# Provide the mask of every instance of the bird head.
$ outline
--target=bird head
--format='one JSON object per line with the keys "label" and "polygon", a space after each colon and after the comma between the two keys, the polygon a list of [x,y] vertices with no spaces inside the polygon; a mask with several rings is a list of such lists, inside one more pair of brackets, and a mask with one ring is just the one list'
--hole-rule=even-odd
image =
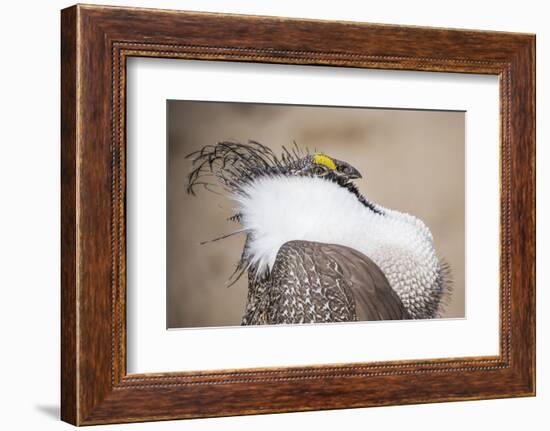
{"label": "bird head", "polygon": [[[362,178],[360,172],[354,167],[348,163],[318,152],[311,154],[306,148],[305,152],[296,145],[289,150],[283,146],[282,156],[277,156],[269,147],[254,141],[243,143],[225,141],[212,145],[208,145],[186,156],[191,159],[193,167],[188,177],[187,192],[193,194],[195,187],[200,186],[212,191],[216,185],[208,180],[214,177],[217,181],[228,193],[233,195],[246,194],[246,187],[257,180],[266,177],[289,176],[304,176],[320,178],[336,183],[355,195],[361,203],[376,213],[380,213],[379,209],[365,198],[359,191],[356,185],[352,180]],[[238,214],[231,219],[239,220]]]}
{"label": "bird head", "polygon": [[320,178],[335,182],[358,195],[351,180],[362,178],[360,172],[354,167],[348,163],[319,152],[311,153],[302,150],[296,146],[290,150],[284,147],[281,156],[277,156],[270,148],[254,141],[243,143],[225,141],[212,145],[208,145],[188,155],[192,161],[193,167],[188,178],[188,192],[194,194],[194,187],[201,185],[207,188],[214,188],[215,184],[205,181],[208,177],[213,177],[229,192],[233,194],[242,192],[246,185],[251,183],[260,178],[268,176],[304,176]]}
{"label": "bird head", "polygon": [[362,176],[356,168],[346,162],[335,159],[323,153],[316,153],[304,157],[295,162],[295,168],[291,163],[290,168],[290,173],[296,175],[300,175],[318,177],[336,180],[340,183],[346,183],[354,179],[362,178]]}

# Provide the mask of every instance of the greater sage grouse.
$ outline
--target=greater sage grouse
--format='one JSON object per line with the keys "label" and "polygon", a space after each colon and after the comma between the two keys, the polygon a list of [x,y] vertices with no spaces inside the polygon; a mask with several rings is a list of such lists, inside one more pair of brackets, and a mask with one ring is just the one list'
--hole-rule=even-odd
{"label": "greater sage grouse", "polygon": [[193,194],[198,185],[208,189],[215,185],[207,182],[208,177],[214,177],[236,203],[237,213],[229,219],[242,225],[235,233],[245,233],[246,240],[242,256],[232,277],[233,282],[248,271],[248,291],[247,304],[241,324],[280,324],[436,318],[443,294],[450,289],[449,269],[436,255],[431,232],[423,222],[408,214],[385,208],[370,201],[361,194],[352,180],[361,177],[360,172],[349,164],[320,153],[303,152],[296,146],[290,151],[285,148],[279,158],[270,148],[250,140],[248,144],[225,142],[206,146],[186,157],[192,159],[193,167],[189,177],[188,192]]}

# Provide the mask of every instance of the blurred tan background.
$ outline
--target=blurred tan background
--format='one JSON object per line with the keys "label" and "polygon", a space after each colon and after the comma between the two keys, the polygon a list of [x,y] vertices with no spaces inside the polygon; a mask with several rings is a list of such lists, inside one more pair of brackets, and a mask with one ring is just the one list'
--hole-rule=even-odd
{"label": "blurred tan background", "polygon": [[442,318],[464,317],[465,207],[465,117],[463,112],[454,112],[322,107],[183,101],[168,101],[167,251],[167,327],[172,328],[239,325],[245,304],[247,289],[246,275],[228,289],[226,283],[240,257],[245,237],[240,235],[204,245],[198,243],[236,230],[239,226],[225,220],[233,213],[231,200],[199,188],[195,197],[185,193],[190,163],[184,156],[205,145],[224,140],[246,141],[252,139],[269,146],[279,154],[282,145],[289,147],[294,139],[300,147],[317,150],[352,164],[362,173],[363,179],[357,181],[360,191],[370,200],[389,208],[411,213],[424,221],[432,231],[438,253],[451,265],[454,281],[454,289]]}

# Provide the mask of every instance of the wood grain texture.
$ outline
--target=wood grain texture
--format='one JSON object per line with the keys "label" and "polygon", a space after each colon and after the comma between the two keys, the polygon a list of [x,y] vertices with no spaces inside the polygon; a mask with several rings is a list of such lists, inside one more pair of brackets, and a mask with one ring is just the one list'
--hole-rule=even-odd
{"label": "wood grain texture", "polygon": [[61,29],[61,159],[61,253],[62,257],[61,276],[61,312],[62,316],[61,325],[61,417],[66,421],[73,423],[77,422],[77,353],[76,349],[77,343],[76,255],[76,102],[76,64],[77,60],[76,41],[76,9],[72,8],[62,14]]}
{"label": "wood grain texture", "polygon": [[[274,18],[79,5],[62,10],[62,419],[76,425],[355,407],[533,395],[535,390],[535,186],[534,99],[535,39],[533,35]],[[495,357],[442,358],[430,360],[257,369],[127,375],[125,341],[126,264],[125,259],[125,140],[126,58],[136,56],[235,61],[494,74],[500,76],[501,134],[501,208],[500,355]]]}

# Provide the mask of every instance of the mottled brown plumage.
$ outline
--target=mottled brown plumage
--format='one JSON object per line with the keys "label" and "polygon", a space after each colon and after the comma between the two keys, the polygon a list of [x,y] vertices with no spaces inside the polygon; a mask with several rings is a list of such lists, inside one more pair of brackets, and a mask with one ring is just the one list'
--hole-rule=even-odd
{"label": "mottled brown plumage", "polygon": [[344,246],[306,241],[289,241],[280,248],[272,271],[259,278],[255,278],[254,271],[249,271],[249,292],[247,305],[242,324],[285,324],[406,319],[410,317],[380,268],[370,258],[355,250]]}

